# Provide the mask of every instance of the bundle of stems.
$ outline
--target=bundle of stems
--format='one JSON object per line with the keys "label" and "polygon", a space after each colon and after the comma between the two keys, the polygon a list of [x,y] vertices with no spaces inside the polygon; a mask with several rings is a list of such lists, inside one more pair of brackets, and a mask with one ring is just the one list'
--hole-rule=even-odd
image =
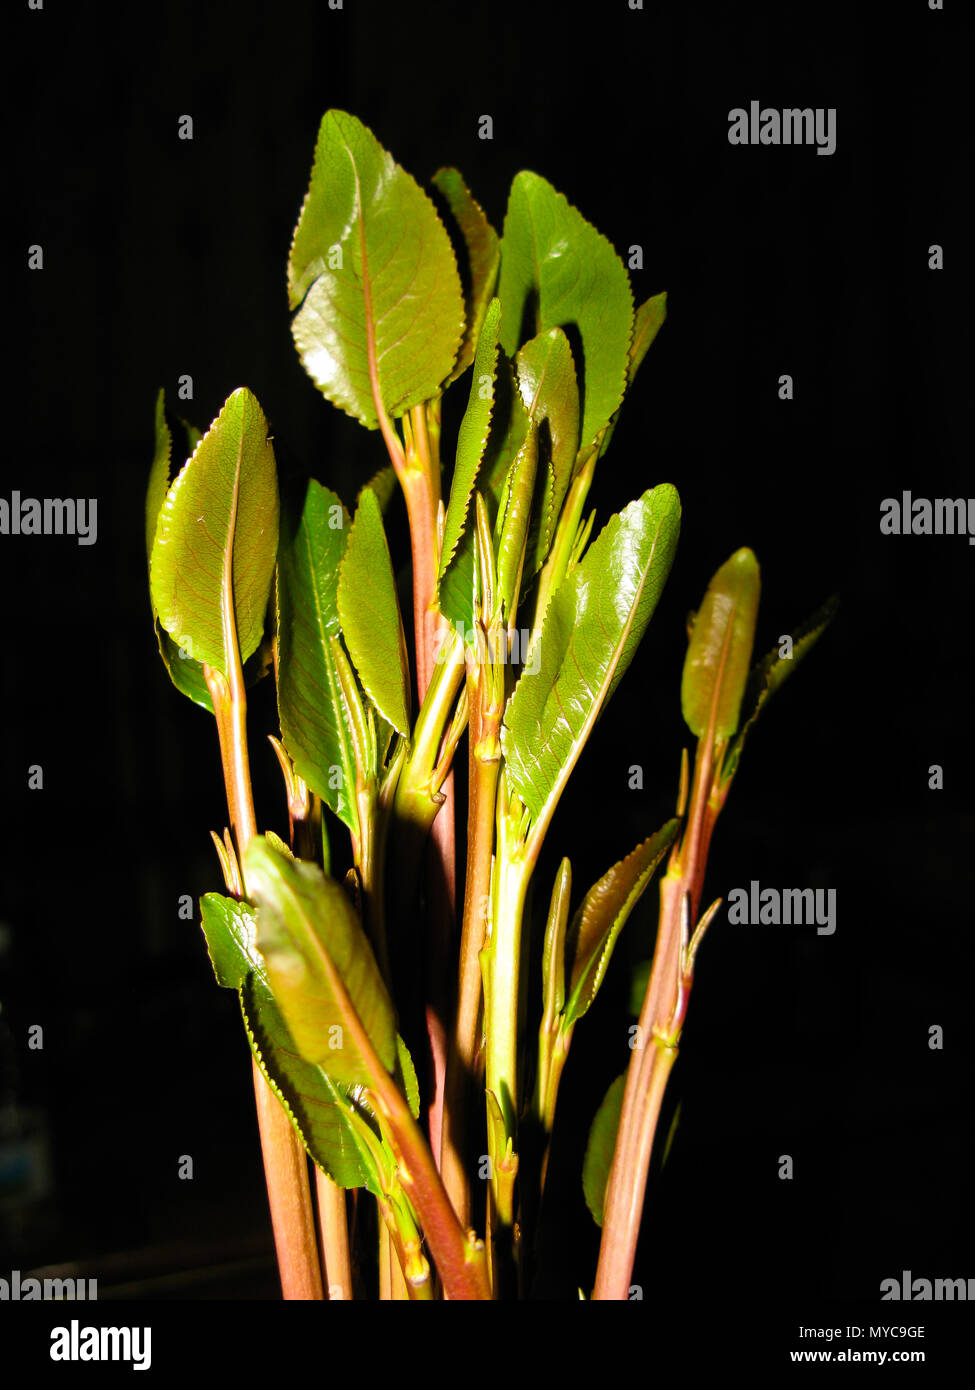
{"label": "bundle of stems", "polygon": [[[218,984],[237,991],[252,1056],[259,1125],[282,1288],[286,1298],[486,1299],[529,1296],[557,1099],[572,1036],[603,982],[620,931],[664,859],[657,944],[628,1068],[596,1111],[582,1178],[587,1202],[603,1230],[593,1298],[628,1298],[656,1122],[686,1013],[696,953],[719,902],[699,914],[708,848],[751,722],[830,618],[831,604],[752,668],[759,581],[753,552],[739,549],[714,575],[691,630],[682,688],[683,717],[698,741],[692,775],[684,753],[675,816],[609,869],[572,909],[571,860],[561,860],[544,929],[541,992],[526,971],[533,934],[528,895],[556,809],[598,719],[636,653],[670,572],[681,522],[678,492],[666,482],[647,489],[594,535],[589,490],[639,366],[666,317],[663,293],[634,308],[627,270],[608,242],[542,177],[517,174],[499,237],[456,170],[441,169],[432,182],[444,214],[352,115],[326,112],[287,268],[293,335],[302,363],[325,397],[381,436],[386,458],[349,513],[334,492],[312,479],[301,497],[281,499],[267,419],[246,387],[233,393],[205,435],[171,416],[160,392],[146,514],[150,591],[160,653],[177,688],[216,717],[229,824],[214,837],[226,891],[203,896],[202,927]],[[280,728],[271,739],[285,780],[289,834],[259,833],[249,770],[247,689],[273,669]],[[384,518],[402,495],[411,548],[412,623],[403,622]],[[442,392],[469,373],[468,401],[447,468],[442,457]],[[466,735],[467,808],[455,806],[452,768]],[[467,825],[462,896],[457,903],[456,826]],[[188,454],[172,478],[173,440],[183,432]]]}

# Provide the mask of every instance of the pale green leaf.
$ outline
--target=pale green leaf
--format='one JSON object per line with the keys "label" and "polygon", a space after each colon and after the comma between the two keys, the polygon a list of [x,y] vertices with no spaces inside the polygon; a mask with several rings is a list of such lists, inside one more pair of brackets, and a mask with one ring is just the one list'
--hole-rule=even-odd
{"label": "pale green leaf", "polygon": [[459,430],[454,469],[444,527],[439,574],[441,579],[457,549],[468,519],[470,500],[487,443],[494,403],[498,337],[501,311],[500,301],[494,299],[488,307],[476,350],[469,402]]}
{"label": "pale green leaf", "polygon": [[355,797],[356,765],[349,718],[330,639],[340,633],[338,601],[339,570],[350,531],[349,515],[337,496],[312,479],[308,485],[300,520],[293,536],[284,535],[280,549],[278,579],[278,707],[284,745],[300,776],[355,835],[360,832]]}
{"label": "pale green leaf", "polygon": [[[627,372],[627,391],[631,387],[637,372],[649,348],[655,339],[666,318],[667,302],[666,292],[661,292],[646,301],[638,307],[635,314],[631,339],[628,351]],[[618,409],[603,435],[599,450],[600,456],[606,452],[614,432],[620,413]]]}
{"label": "pale green leaf", "polygon": [[377,399],[386,414],[395,417],[435,395],[454,367],[464,326],[464,302],[451,242],[431,200],[358,119],[343,111],[327,111],[319,131],[310,183],[293,240],[288,266],[288,287],[294,339],[306,370],[329,400],[370,428],[378,428]]}
{"label": "pale green leaf", "polygon": [[361,1187],[367,1177],[355,1138],[351,1101],[345,1089],[330,1079],[320,1068],[300,1058],[268,985],[262,958],[256,948],[256,928],[253,909],[232,899],[210,892],[201,901],[202,928],[218,984],[237,990],[250,1046],[264,1076],[281,1102],[312,1159],[342,1187]]}
{"label": "pale green leaf", "polygon": [[228,675],[236,640],[242,663],[260,647],[276,558],[278,535],[278,496],[276,470],[266,420],[255,397],[244,387],[231,396],[170,488],[160,511],[151,553],[150,582],[153,605],[163,627],[191,657]]}
{"label": "pale green leaf", "polygon": [[268,981],[301,1056],[323,1068],[333,1080],[347,1084],[371,1085],[376,1074],[372,1056],[391,1073],[397,1061],[395,1012],[371,947],[345,890],[313,864],[290,860],[271,849],[263,837],[252,838],[244,857],[244,872],[248,893],[257,904],[257,946],[265,962]]}
{"label": "pale green leaf", "polygon": [[539,175],[524,170],[512,182],[504,227],[498,294],[503,306],[501,344],[510,357],[524,341],[552,327],[575,328],[581,337],[584,357],[584,390],[580,444],[586,449],[619,408],[625,389],[634,304],[626,270],[610,242],[593,228],[567,200]]}
{"label": "pale green leaf", "polygon": [[361,494],[341,565],[338,587],[338,608],[342,633],[364,689],[383,718],[405,737],[409,737],[409,670],[405,638],[392,565],[377,495],[366,487]]}
{"label": "pale green leaf", "polygon": [[466,327],[457,362],[447,380],[447,384],[458,378],[473,360],[486,312],[495,287],[500,259],[500,240],[480,206],[472,196],[461,174],[455,168],[442,168],[433,177],[432,182],[444,196],[465,243],[469,270],[469,282],[465,295],[465,309]]}
{"label": "pale green leaf", "polygon": [[501,733],[508,780],[536,820],[552,811],[598,717],[632,659],[655,608],[672,563],[679,531],[680,503],[675,488],[662,483],[610,519],[583,558],[552,596],[538,639],[538,671],[526,667],[507,706]]}
{"label": "pale green leaf", "polygon": [[570,345],[561,329],[553,328],[534,338],[520,348],[515,360],[519,387],[529,418],[539,431],[539,481],[545,485],[540,490],[529,548],[529,574],[535,573],[543,564],[551,544],[557,520],[572,476],[579,445],[579,391]]}

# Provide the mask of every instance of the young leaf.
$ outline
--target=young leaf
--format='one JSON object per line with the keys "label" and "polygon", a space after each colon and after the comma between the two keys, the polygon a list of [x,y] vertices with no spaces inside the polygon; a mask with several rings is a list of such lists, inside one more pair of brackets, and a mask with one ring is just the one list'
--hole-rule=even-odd
{"label": "young leaf", "polygon": [[279,557],[278,586],[278,705],[283,741],[298,773],[355,835],[360,833],[355,798],[356,765],[348,715],[330,640],[340,632],[338,601],[339,570],[350,529],[348,514],[336,495],[313,480],[309,482],[300,521],[293,536],[283,537]]}
{"label": "young leaf", "polygon": [[540,661],[539,671],[524,670],[507,707],[501,730],[507,778],[535,819],[551,814],[597,718],[630,663],[655,608],[672,563],[679,531],[680,505],[676,490],[667,483],[650,490],[610,520],[582,559],[552,596],[538,640]]}
{"label": "young leaf", "polygon": [[[633,381],[646,353],[656,337],[666,318],[667,292],[661,292],[644,302],[636,310],[627,361],[627,391],[632,385]],[[609,446],[620,413],[618,409],[603,435],[599,451],[601,457]]]}
{"label": "young leaf", "polygon": [[464,325],[464,303],[451,242],[431,200],[354,116],[331,109],[321,122],[309,188],[294,236],[288,264],[288,286],[293,335],[304,367],[328,399],[371,429],[378,428],[377,402],[394,418],[435,395],[454,365]]}
{"label": "young leaf", "polygon": [[779,643],[751,670],[742,703],[743,714],[740,719],[740,729],[730,745],[722,770],[722,783],[728,782],[736,771],[746,736],[767,701],[784,682],[807,653],[816,643],[834,617],[838,607],[838,598],[834,595],[792,633],[791,657],[782,657]]}
{"label": "young leaf", "polygon": [[283,1104],[304,1145],[316,1163],[341,1187],[360,1187],[367,1180],[348,1114],[352,1104],[346,1092],[314,1065],[300,1058],[268,985],[263,960],[256,948],[256,928],[253,910],[246,904],[211,892],[201,899],[202,928],[218,985],[237,990],[249,1042],[263,1074]]}
{"label": "young leaf", "polygon": [[151,559],[152,547],[155,536],[159,514],[169,488],[172,445],[172,436],[166,419],[164,390],[160,389],[157,398],[155,414],[155,449],[146,496],[146,530],[147,558]]}
{"label": "young leaf", "polygon": [[567,857],[562,859],[553,889],[543,945],[543,1001],[546,1016],[554,1020],[563,1010],[565,998],[565,951],[571,884],[571,862]]}
{"label": "young leaf", "polygon": [[241,663],[260,647],[276,557],[278,534],[278,491],[273,451],[268,440],[268,424],[256,399],[245,387],[233,393],[168,492],[160,512],[151,554],[150,583],[153,603],[163,627],[195,659],[229,675],[233,659],[233,642],[237,641]]}
{"label": "young leaf", "polygon": [[628,351],[627,376],[627,388],[631,385],[646,354],[656,337],[666,318],[667,300],[666,292],[662,292],[650,298],[638,307],[635,313],[632,335]]}
{"label": "young leaf", "polygon": [[[156,533],[159,514],[170,486],[172,434],[166,414],[164,391],[159,390],[155,414],[155,448],[146,497],[146,525],[147,559],[151,566],[152,548]],[[202,665],[188,656],[173,640],[159,622],[154,602],[152,602],[152,613],[160,655],[174,685],[191,700],[213,713],[212,699],[204,677]],[[197,431],[186,425],[186,431],[191,453],[200,437]]]}
{"label": "young leaf", "polygon": [[566,941],[566,954],[571,963],[567,987],[568,1000],[564,1012],[563,1029],[568,1030],[587,1012],[601,985],[620,931],[651,880],[658,865],[675,838],[680,822],[675,817],[611,869],[590,889],[572,921]]}
{"label": "young leaf", "polygon": [[363,686],[379,712],[403,737],[409,737],[409,676],[405,637],[397,596],[395,580],[378,500],[368,487],[361,494],[340,569],[337,596],[342,633]]}
{"label": "young leaf", "polygon": [[583,1164],[582,1182],[586,1203],[597,1225],[602,1226],[606,1187],[613,1158],[626,1081],[626,1072],[611,1084],[597,1112],[591,1127]]}
{"label": "young leaf", "polygon": [[714,717],[714,738],[729,738],[737,729],[742,698],[751,660],[760,589],[759,567],[752,551],[742,547],[714,575],[695,619],[683,670],[681,697],[683,716],[691,731],[699,738],[705,737]]}
{"label": "young leaf", "polygon": [[500,258],[500,240],[480,206],[472,196],[461,174],[455,168],[442,168],[433,177],[432,182],[444,197],[465,241],[470,273],[470,285],[465,297],[466,328],[456,364],[447,380],[447,386],[462,374],[474,358],[488,304],[494,292]]}
{"label": "young leaf", "polygon": [[[498,294],[503,306],[501,341],[506,353],[512,357],[523,340],[553,327],[577,327],[582,340],[584,359],[584,396],[580,446],[587,448],[619,407],[625,389],[633,313],[632,295],[625,267],[608,240],[595,230],[567,200],[539,175],[526,171],[518,174],[512,183],[504,226]],[[525,316],[534,307],[534,319],[523,332]]]}
{"label": "young leaf", "polygon": [[516,608],[523,570],[534,494],[538,459],[537,431],[534,424],[530,424],[524,443],[511,468],[504,496],[495,526],[497,542],[497,582],[505,621],[510,620]]}
{"label": "young leaf", "polygon": [[396,1038],[397,1054],[396,1078],[407,1100],[411,1113],[415,1119],[419,1117],[420,1103],[419,1084],[414,1064],[410,1052],[403,1040],[398,1033]]}
{"label": "young leaf", "polygon": [[301,1056],[325,1069],[333,1081],[370,1086],[375,1075],[374,1056],[391,1073],[397,1060],[395,1013],[370,945],[344,889],[313,864],[290,860],[272,850],[262,836],[249,842],[243,868],[248,891],[257,903],[257,945],[265,961],[267,978]]}
{"label": "young leaf", "polygon": [[470,499],[487,442],[494,403],[494,389],[501,310],[500,301],[494,298],[487,310],[477,346],[469,402],[459,430],[454,469],[444,528],[439,575],[441,580],[456,550],[467,522]]}
{"label": "young leaf", "polygon": [[533,524],[533,537],[530,543],[530,574],[540,568],[550,547],[555,525],[570,482],[579,446],[579,392],[570,345],[561,329],[553,328],[537,336],[520,348],[515,360],[519,389],[530,419],[540,431],[544,421],[548,427],[540,469],[546,484],[539,514]]}
{"label": "young leaf", "polygon": [[[493,410],[489,435],[478,472],[478,488],[484,496],[492,525],[501,507],[513,463],[523,446],[528,432],[529,418],[516,383],[512,364],[502,355],[496,371]],[[440,583],[438,600],[441,611],[453,626],[463,624],[465,631],[470,628],[474,618],[474,527],[469,512],[468,521],[453,559],[448,565]]]}

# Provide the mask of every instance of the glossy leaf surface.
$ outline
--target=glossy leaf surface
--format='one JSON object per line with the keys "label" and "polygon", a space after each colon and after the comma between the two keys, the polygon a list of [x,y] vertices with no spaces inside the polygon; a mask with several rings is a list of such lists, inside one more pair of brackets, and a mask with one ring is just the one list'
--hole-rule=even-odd
{"label": "glossy leaf surface", "polygon": [[573,472],[579,445],[579,390],[570,345],[562,329],[554,328],[532,339],[519,349],[515,360],[519,389],[529,418],[539,432],[540,447],[539,474],[544,487],[540,488],[527,563],[527,574],[533,574],[544,562]]}
{"label": "glossy leaf surface", "polygon": [[470,280],[465,297],[466,326],[456,364],[448,379],[448,384],[462,374],[473,360],[476,346],[479,341],[486,312],[495,288],[500,258],[500,239],[471,193],[459,171],[453,168],[443,168],[436,173],[431,181],[445,198],[466,246]]}
{"label": "glossy leaf surface", "polygon": [[455,364],[464,325],[463,297],[453,248],[432,202],[360,121],[344,111],[327,111],[319,131],[310,184],[294,236],[287,270],[293,334],[304,367],[328,399],[371,429],[379,426],[375,395],[388,415],[395,417],[436,394]]}
{"label": "glossy leaf surface", "polygon": [[508,704],[501,733],[508,779],[537,821],[547,804],[556,802],[599,714],[627,669],[652,615],[671,567],[679,532],[680,504],[675,488],[663,483],[611,518],[579,564],[562,583],[549,604],[539,638],[539,671],[524,671]]}
{"label": "glossy leaf surface", "polygon": [[152,599],[162,625],[179,645],[194,658],[228,675],[235,633],[242,663],[261,645],[278,543],[278,488],[273,451],[268,440],[268,424],[256,399],[245,387],[234,392],[170,488],[160,511],[151,556],[150,579]]}
{"label": "glossy leaf surface", "polygon": [[570,1028],[587,1012],[601,985],[620,931],[651,880],[658,865],[675,838],[680,823],[675,817],[615,865],[590,889],[573,919],[566,940],[566,956],[570,965],[563,1027]]}
{"label": "glossy leaf surface", "polygon": [[552,327],[575,328],[581,336],[584,358],[584,392],[580,445],[587,448],[619,407],[626,385],[628,355],[634,306],[626,269],[610,243],[564,197],[539,175],[526,171],[518,174],[512,183],[504,226],[498,293],[503,306],[501,341],[506,353],[512,357],[523,342]]}
{"label": "glossy leaf surface", "polygon": [[742,548],[729,558],[713,577],[694,621],[682,677],[682,712],[689,729],[699,738],[706,736],[714,717],[714,737],[727,738],[736,733],[742,699],[750,667],[760,591],[759,568],[754,554],[747,548]]}
{"label": "glossy leaf surface", "polygon": [[354,834],[358,834],[358,815],[355,801],[356,765],[347,711],[330,640],[340,634],[338,591],[340,567],[350,530],[349,515],[338,497],[314,480],[309,481],[302,512],[293,536],[285,536],[280,550],[277,593],[279,656],[278,703],[283,742],[299,774]]}
{"label": "glossy leaf surface", "polygon": [[382,1065],[392,1072],[397,1060],[395,1013],[368,939],[344,889],[313,864],[291,860],[273,850],[260,835],[249,843],[243,864],[248,891],[257,904],[257,946],[265,962],[268,981],[302,1057],[324,1068],[332,1079],[343,1083],[369,1085],[375,1073],[362,1039],[364,1034]]}
{"label": "glossy leaf surface", "polygon": [[487,443],[494,403],[498,337],[501,313],[500,301],[494,298],[488,308],[475,355],[469,402],[459,430],[455,463],[445,521],[440,564],[440,578],[444,574],[457,549],[468,519],[471,497]]}
{"label": "glossy leaf surface", "polygon": [[[155,449],[146,498],[146,527],[147,559],[150,563],[159,514],[170,486],[173,440],[165,406],[164,392],[160,390],[157,399],[155,418]],[[212,714],[213,709],[211,696],[204,677],[202,665],[187,655],[160,624],[153,601],[152,612],[160,655],[173,683],[179,691]],[[199,441],[200,433],[188,426],[186,430],[191,452]]]}
{"label": "glossy leaf surface", "polygon": [[366,1181],[366,1174],[353,1133],[349,1111],[351,1102],[346,1092],[322,1071],[299,1055],[268,985],[262,959],[256,948],[256,926],[253,910],[243,903],[211,892],[201,900],[202,927],[218,984],[238,991],[249,1042],[264,1075],[282,1102],[311,1157],[342,1187],[359,1187]]}
{"label": "glossy leaf surface", "polygon": [[406,645],[393,570],[378,499],[370,488],[363,489],[340,569],[337,598],[342,633],[363,686],[383,718],[405,737],[409,737],[409,678]]}

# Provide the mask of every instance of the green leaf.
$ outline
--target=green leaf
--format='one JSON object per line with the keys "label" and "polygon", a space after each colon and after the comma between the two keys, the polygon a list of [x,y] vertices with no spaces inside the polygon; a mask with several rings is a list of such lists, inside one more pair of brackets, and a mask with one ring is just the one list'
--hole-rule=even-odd
{"label": "green leaf", "polygon": [[328,399],[371,429],[379,427],[376,394],[385,413],[395,417],[435,395],[453,367],[464,327],[464,306],[457,266],[450,240],[431,200],[355,116],[332,109],[321,120],[310,184],[293,239],[287,271],[293,336],[306,370]]}
{"label": "green leaf", "polygon": [[646,354],[656,337],[666,318],[667,306],[667,292],[662,292],[650,298],[637,308],[634,319],[632,335],[628,351],[627,376],[627,387],[631,385]]}
{"label": "green leaf", "polygon": [[[147,557],[150,564],[159,515],[170,485],[172,445],[172,432],[167,418],[164,391],[160,390],[157,397],[155,417],[155,449],[146,496],[146,527]],[[160,655],[175,686],[190,699],[212,713],[212,700],[204,677],[202,665],[188,656],[173,640],[159,622],[150,589],[153,619]],[[187,426],[187,437],[199,439],[199,432]],[[196,444],[191,444],[191,453]]]}
{"label": "green leaf", "polygon": [[712,738],[726,739],[737,731],[741,704],[751,660],[760,591],[759,567],[753,552],[746,547],[733,554],[713,577],[695,619],[683,670],[681,697],[683,716],[691,731],[699,738],[706,737],[714,719]]}
{"label": "green leaf", "polygon": [[[637,372],[649,348],[655,339],[666,318],[667,292],[661,292],[644,302],[636,310],[627,361],[627,391],[631,387]],[[603,436],[599,451],[600,457],[607,451],[621,411],[617,410]]]}
{"label": "green leaf", "polygon": [[146,530],[147,558],[151,560],[152,547],[155,536],[159,513],[169,487],[172,439],[165,412],[165,393],[161,388],[157,397],[155,416],[155,449],[146,496]]}
{"label": "green leaf", "polygon": [[334,1080],[347,1084],[371,1085],[375,1074],[370,1055],[373,1050],[381,1063],[391,1073],[397,1061],[395,1013],[370,945],[344,889],[313,864],[288,859],[272,850],[262,836],[252,839],[245,854],[244,873],[249,894],[257,903],[257,946],[265,961],[267,979],[302,1057],[324,1068]]}
{"label": "green leaf", "polygon": [[520,349],[515,360],[520,392],[530,419],[540,432],[539,474],[546,484],[533,528],[533,538],[530,544],[530,574],[541,567],[550,547],[556,524],[573,472],[579,445],[579,391],[570,345],[561,329],[553,328],[531,340]]}
{"label": "green leaf", "polygon": [[283,536],[279,554],[278,601],[278,707],[284,745],[300,776],[356,836],[360,832],[355,797],[356,765],[349,719],[330,640],[340,633],[338,593],[340,567],[350,530],[348,513],[336,495],[312,479],[308,485],[302,513],[293,536]]}
{"label": "green leaf", "polygon": [[456,551],[467,523],[470,500],[487,443],[494,403],[498,337],[501,312],[500,300],[493,299],[487,311],[477,345],[469,402],[459,430],[454,469],[444,527],[439,574],[441,580]]}
{"label": "green leaf", "polygon": [[746,736],[767,701],[780,687],[807,653],[811,650],[831,622],[838,608],[838,597],[834,595],[792,632],[792,654],[790,659],[780,656],[781,644],[777,644],[750,673],[742,703],[743,714],[740,720],[740,729],[730,745],[722,770],[721,782],[726,783],[735,775]]}
{"label": "green leaf", "polygon": [[590,1130],[583,1165],[582,1183],[586,1202],[597,1225],[602,1226],[605,1194],[615,1147],[626,1081],[625,1072],[611,1084],[596,1114]]}
{"label": "green leaf", "polygon": [[247,905],[227,896],[211,892],[200,899],[202,929],[217,983],[221,987],[238,990],[252,970],[263,971],[264,963],[256,945],[256,927],[253,911]]}
{"label": "green leaf", "polygon": [[231,898],[210,892],[201,901],[202,927],[218,985],[237,990],[248,1039],[263,1074],[282,1103],[311,1157],[342,1187],[361,1187],[367,1178],[355,1139],[350,1097],[319,1068],[300,1058],[267,982],[263,960],[256,949],[256,927],[252,908]]}
{"label": "green leaf", "polygon": [[411,1055],[402,1037],[398,1033],[396,1037],[397,1059],[396,1078],[407,1100],[413,1118],[419,1118],[420,1102],[419,1085],[415,1068]]}
{"label": "green leaf", "polygon": [[584,391],[581,446],[587,448],[618,409],[625,390],[633,313],[632,295],[625,267],[608,240],[595,230],[567,200],[539,175],[526,171],[518,174],[512,184],[504,226],[498,295],[504,308],[500,341],[506,353],[512,357],[524,339],[554,327],[579,329],[584,352]]}
{"label": "green leaf", "polygon": [[268,439],[268,424],[256,399],[245,387],[233,393],[168,492],[160,512],[151,554],[150,583],[153,603],[161,624],[191,657],[229,675],[236,639],[242,663],[260,647],[276,557],[278,534],[278,490],[273,451]]}
{"label": "green leaf", "polygon": [[340,569],[337,596],[342,633],[363,686],[379,712],[402,736],[409,738],[409,672],[405,637],[397,596],[395,579],[378,499],[369,487],[361,495]]}
{"label": "green leaf", "polygon": [[530,424],[524,443],[511,468],[495,528],[497,548],[497,584],[505,620],[510,621],[514,614],[521,583],[535,488],[538,458],[537,433],[534,424]]}
{"label": "green leaf", "polygon": [[561,863],[553,888],[543,945],[543,1005],[546,1016],[553,1019],[562,1012],[565,1000],[565,947],[571,889],[571,862],[566,856]]}
{"label": "green leaf", "polygon": [[587,1012],[601,985],[620,931],[651,880],[656,869],[676,836],[681,821],[674,817],[629,855],[615,865],[590,889],[572,921],[566,941],[566,954],[571,963],[567,986],[568,1001],[564,1013],[563,1030],[569,1030]]}
{"label": "green leaf", "polygon": [[496,284],[500,255],[500,239],[479,205],[472,196],[461,174],[455,168],[442,168],[433,177],[432,182],[443,195],[458,226],[466,246],[471,281],[465,295],[465,311],[466,327],[457,362],[447,380],[448,385],[462,374],[474,358],[476,345],[479,341],[486,312]]}
{"label": "green leaf", "polygon": [[680,505],[676,489],[663,483],[611,518],[583,558],[552,595],[538,639],[539,670],[524,670],[506,709],[502,731],[506,776],[536,821],[553,809],[599,714],[627,669],[652,615],[671,567],[679,531]]}
{"label": "green leaf", "polygon": [[[494,525],[503,501],[512,467],[525,442],[530,421],[518,389],[512,364],[502,354],[495,377],[493,414],[487,443],[478,473],[478,487],[484,496],[490,522]],[[453,559],[448,565],[440,583],[438,600],[441,611],[453,626],[462,624],[465,632],[471,629],[474,618],[474,520],[469,512],[467,524]]]}

